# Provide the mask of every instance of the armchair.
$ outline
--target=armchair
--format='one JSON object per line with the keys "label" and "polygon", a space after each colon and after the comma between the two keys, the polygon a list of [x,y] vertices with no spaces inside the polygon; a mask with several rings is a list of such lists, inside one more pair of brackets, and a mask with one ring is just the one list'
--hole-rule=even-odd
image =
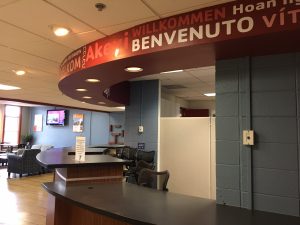
{"label": "armchair", "polygon": [[126,182],[133,183],[137,183],[139,176],[141,171],[146,168],[147,169],[153,170],[155,168],[154,164],[149,163],[143,160],[139,160],[141,161],[138,161],[135,167],[130,167],[126,173],[125,172]]}
{"label": "armchair", "polygon": [[18,155],[12,154],[8,154],[7,159],[8,157],[8,167],[7,165],[8,178],[10,177],[10,173],[18,173],[22,178],[22,174],[31,174],[36,173],[40,174],[41,172],[41,167],[38,163],[36,159],[36,155],[42,150],[36,149],[29,149],[24,151],[22,154]]}
{"label": "armchair", "polygon": [[154,171],[146,168],[145,168],[140,171],[140,175],[139,175],[137,184],[141,186],[143,186],[159,190],[164,191],[168,191],[167,186],[168,181],[170,176],[168,170],[163,171],[159,172]]}

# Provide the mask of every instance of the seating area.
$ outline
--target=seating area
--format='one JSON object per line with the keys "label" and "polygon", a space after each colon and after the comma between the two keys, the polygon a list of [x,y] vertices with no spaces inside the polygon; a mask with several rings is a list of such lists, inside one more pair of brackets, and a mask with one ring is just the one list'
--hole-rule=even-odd
{"label": "seating area", "polygon": [[39,152],[48,150],[54,147],[50,145],[37,145],[27,146],[24,144],[20,144],[15,146],[16,147],[11,146],[8,148],[2,148],[2,152],[0,154],[0,166],[3,167],[7,167],[8,178],[10,178],[11,174],[18,174],[21,178],[24,174],[29,175],[33,175],[47,172],[49,171],[42,167],[37,163],[36,156]]}
{"label": "seating area", "polygon": [[145,151],[134,148],[127,146],[123,148],[113,149],[108,149],[103,152],[103,154],[112,155],[112,156],[131,161],[131,163],[127,165],[123,172],[124,177],[126,182],[143,186],[155,189],[164,191],[168,191],[167,186],[168,181],[170,176],[168,170],[159,172],[155,171],[155,151]]}
{"label": "seating area", "polygon": [[19,174],[20,178],[24,174],[41,174],[42,170],[42,168],[38,163],[36,159],[36,155],[42,150],[36,149],[28,149],[26,150],[21,150],[16,154],[9,154],[7,155],[8,163],[7,167],[8,177],[9,179],[11,173]]}

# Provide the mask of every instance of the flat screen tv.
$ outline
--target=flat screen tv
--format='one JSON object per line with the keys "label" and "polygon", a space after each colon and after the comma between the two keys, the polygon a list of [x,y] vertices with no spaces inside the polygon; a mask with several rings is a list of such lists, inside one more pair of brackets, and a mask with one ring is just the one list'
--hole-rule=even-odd
{"label": "flat screen tv", "polygon": [[46,125],[53,125],[62,126],[66,125],[67,110],[47,110]]}

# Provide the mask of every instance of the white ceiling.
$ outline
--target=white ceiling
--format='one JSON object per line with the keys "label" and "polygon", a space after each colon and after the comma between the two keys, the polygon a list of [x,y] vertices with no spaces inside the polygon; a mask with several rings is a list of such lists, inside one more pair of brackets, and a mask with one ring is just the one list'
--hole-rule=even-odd
{"label": "white ceiling", "polygon": [[[90,105],[79,102],[62,95],[57,86],[59,80],[58,71],[59,65],[65,56],[75,49],[95,40],[141,23],[208,6],[233,1],[231,0],[119,0],[104,0],[100,1],[92,0],[0,0],[0,84],[19,86],[23,89],[14,91],[0,91],[0,97],[4,98],[17,99],[84,108],[109,111],[115,110],[108,107]],[[192,92],[200,94],[201,88],[209,90],[213,87],[213,78],[195,69],[167,78],[162,78],[162,84],[176,83],[175,76],[178,76],[178,82],[190,83],[190,94],[177,94],[187,99],[194,99],[196,95],[192,96]],[[72,32],[70,36],[60,38],[53,35],[49,26],[64,25],[70,28]],[[98,1],[107,5],[106,9],[100,13],[94,6]],[[18,70],[23,69],[28,72],[24,77],[17,77],[12,70]],[[194,83],[195,79],[203,82]]]}
{"label": "white ceiling", "polygon": [[[213,100],[215,97],[207,97],[203,95],[206,93],[211,93],[215,92],[215,66],[207,67],[189,69],[182,72],[171,73],[163,74],[156,74],[148,76],[140,77],[132,80],[134,81],[149,80],[153,80],[157,79],[161,80],[161,84],[164,92],[168,93],[185,100]],[[180,85],[174,89],[173,85]]]}

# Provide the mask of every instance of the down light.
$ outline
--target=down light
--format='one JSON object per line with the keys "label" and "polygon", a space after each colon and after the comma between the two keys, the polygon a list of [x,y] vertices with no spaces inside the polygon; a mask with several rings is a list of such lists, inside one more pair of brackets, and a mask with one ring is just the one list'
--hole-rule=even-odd
{"label": "down light", "polygon": [[104,102],[98,102],[98,104],[103,105],[107,104]]}
{"label": "down light", "polygon": [[86,79],[86,82],[93,83],[98,83],[101,81],[98,79]]}
{"label": "down light", "polygon": [[93,97],[88,96],[84,96],[83,99],[91,99]]}
{"label": "down light", "polygon": [[81,92],[86,92],[88,90],[86,89],[79,88],[77,89],[76,90],[76,91]]}
{"label": "down light", "polygon": [[0,84],[0,90],[5,90],[6,91],[13,90],[17,90],[21,89],[21,88],[14,86]]}
{"label": "down light", "polygon": [[212,97],[216,96],[216,93],[205,93],[207,94],[203,94],[208,97]]}
{"label": "down light", "polygon": [[114,55],[116,59],[119,55],[120,51],[120,50],[118,47],[117,49],[115,49]]}
{"label": "down light", "polygon": [[161,74],[175,73],[182,72],[184,71],[182,70],[175,70],[171,71],[161,72]]}
{"label": "down light", "polygon": [[139,67],[129,67],[125,69],[125,71],[135,73],[143,71],[143,69]]}
{"label": "down light", "polygon": [[53,26],[52,28],[53,32],[55,35],[60,37],[68,35],[70,32],[70,30],[69,29],[65,27]]}
{"label": "down light", "polygon": [[18,71],[14,71],[16,75],[21,76],[25,75],[27,73],[23,70],[16,70]]}

